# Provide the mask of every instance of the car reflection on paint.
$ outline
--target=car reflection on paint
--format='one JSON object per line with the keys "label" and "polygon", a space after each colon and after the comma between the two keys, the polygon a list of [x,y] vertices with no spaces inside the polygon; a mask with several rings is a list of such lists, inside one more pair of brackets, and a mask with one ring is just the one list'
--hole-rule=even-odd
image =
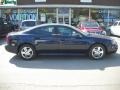
{"label": "car reflection on paint", "polygon": [[81,31],[90,33],[97,34],[106,35],[106,31],[104,31],[102,27],[94,20],[83,20],[85,21],[80,21],[78,25],[77,24],[77,29],[78,27],[80,31],[81,29]]}

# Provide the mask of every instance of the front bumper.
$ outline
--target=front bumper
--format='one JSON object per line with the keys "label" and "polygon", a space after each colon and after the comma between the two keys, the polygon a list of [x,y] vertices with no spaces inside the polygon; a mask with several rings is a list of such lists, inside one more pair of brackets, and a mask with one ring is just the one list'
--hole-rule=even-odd
{"label": "front bumper", "polygon": [[116,53],[118,49],[118,45],[116,44],[114,44],[110,46],[108,50],[108,53]]}
{"label": "front bumper", "polygon": [[5,49],[9,52],[18,54],[17,53],[17,50],[18,52],[17,47],[9,45],[5,45]]}

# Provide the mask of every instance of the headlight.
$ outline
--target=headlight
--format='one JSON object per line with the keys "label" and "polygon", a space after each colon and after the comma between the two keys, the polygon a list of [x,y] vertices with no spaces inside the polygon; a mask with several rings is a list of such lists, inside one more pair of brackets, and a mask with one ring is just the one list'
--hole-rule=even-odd
{"label": "headlight", "polygon": [[81,31],[86,32],[88,31],[85,29]]}

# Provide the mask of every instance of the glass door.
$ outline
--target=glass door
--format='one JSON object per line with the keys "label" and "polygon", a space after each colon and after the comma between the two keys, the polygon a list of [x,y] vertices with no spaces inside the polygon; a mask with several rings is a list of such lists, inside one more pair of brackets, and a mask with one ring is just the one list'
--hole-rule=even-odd
{"label": "glass door", "polygon": [[58,23],[67,24],[69,24],[69,16],[67,16],[61,15],[63,16],[58,16]]}
{"label": "glass door", "polygon": [[65,24],[70,24],[70,18],[71,20],[69,12],[69,8],[58,8],[58,12],[56,13],[58,13],[57,17],[58,21],[58,23]]}

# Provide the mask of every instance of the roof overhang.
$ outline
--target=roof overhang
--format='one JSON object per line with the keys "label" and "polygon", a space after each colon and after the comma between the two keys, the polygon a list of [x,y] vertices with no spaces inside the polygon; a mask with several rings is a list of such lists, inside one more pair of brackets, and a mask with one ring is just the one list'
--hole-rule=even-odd
{"label": "roof overhang", "polygon": [[58,4],[60,5],[56,4],[52,4],[48,5],[44,4],[45,5],[42,4],[38,4],[40,5],[0,5],[0,8],[44,8],[42,7],[46,8],[50,7],[48,8],[62,8],[60,7],[65,8],[91,8],[104,9],[120,9],[120,6],[111,6],[97,5],[62,5]]}

